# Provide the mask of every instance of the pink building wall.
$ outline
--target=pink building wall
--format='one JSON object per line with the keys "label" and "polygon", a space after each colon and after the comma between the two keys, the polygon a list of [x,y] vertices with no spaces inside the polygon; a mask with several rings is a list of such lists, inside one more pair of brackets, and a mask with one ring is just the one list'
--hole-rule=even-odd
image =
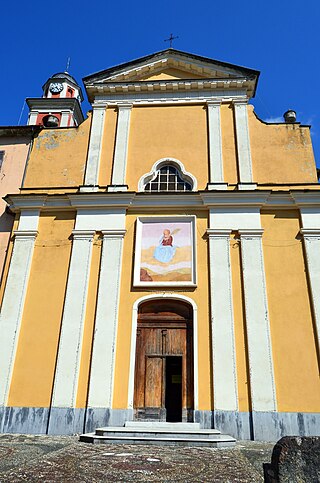
{"label": "pink building wall", "polygon": [[[6,212],[6,202],[1,198],[10,193],[18,193],[21,186],[30,144],[31,140],[31,136],[23,137],[17,137],[15,136],[5,137],[0,136],[0,151],[4,151],[4,158],[0,168],[0,275],[2,275],[3,267],[6,255],[9,240],[14,220],[14,216]],[[4,130],[5,128],[0,129]]]}

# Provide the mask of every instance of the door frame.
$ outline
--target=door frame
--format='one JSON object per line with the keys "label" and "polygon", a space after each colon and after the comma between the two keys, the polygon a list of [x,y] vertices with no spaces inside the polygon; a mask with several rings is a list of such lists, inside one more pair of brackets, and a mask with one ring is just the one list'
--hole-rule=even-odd
{"label": "door frame", "polygon": [[191,298],[177,294],[165,294],[155,294],[144,296],[136,300],[133,306],[132,319],[131,341],[130,358],[129,380],[128,389],[128,409],[133,409],[134,393],[134,380],[135,370],[136,348],[136,339],[138,318],[139,306],[146,301],[155,300],[159,300],[163,301],[164,299],[182,301],[191,305],[193,310],[193,367],[194,385],[193,383],[194,391],[194,410],[198,410],[198,330],[197,309],[197,305]]}

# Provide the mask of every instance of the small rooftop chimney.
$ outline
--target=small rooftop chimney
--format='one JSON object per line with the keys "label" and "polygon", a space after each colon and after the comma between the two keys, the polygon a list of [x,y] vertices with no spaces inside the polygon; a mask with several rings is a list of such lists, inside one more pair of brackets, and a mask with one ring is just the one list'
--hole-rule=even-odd
{"label": "small rooftop chimney", "polygon": [[283,115],[284,119],[286,123],[295,123],[296,121],[296,112],[294,110],[288,109]]}

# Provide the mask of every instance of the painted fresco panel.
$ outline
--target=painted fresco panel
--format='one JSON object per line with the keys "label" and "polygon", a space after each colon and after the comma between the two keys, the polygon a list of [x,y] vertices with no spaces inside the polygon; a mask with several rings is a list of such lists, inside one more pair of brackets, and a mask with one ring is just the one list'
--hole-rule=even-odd
{"label": "painted fresco panel", "polygon": [[195,248],[194,237],[195,217],[169,217],[153,218],[141,218],[137,219],[136,250],[134,280],[134,285],[147,286],[171,286],[184,285],[194,286],[196,282],[195,277]]}

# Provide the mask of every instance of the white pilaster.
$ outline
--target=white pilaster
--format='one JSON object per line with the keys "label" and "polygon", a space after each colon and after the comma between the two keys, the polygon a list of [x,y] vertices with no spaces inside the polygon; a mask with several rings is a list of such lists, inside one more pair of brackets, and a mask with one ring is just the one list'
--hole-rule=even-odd
{"label": "white pilaster", "polygon": [[0,387],[0,406],[5,406],[7,402],[10,386],[18,341],[23,313],[31,265],[37,231],[39,216],[39,210],[27,210],[21,213],[19,225],[19,229],[13,233],[15,237],[12,255],[6,285],[0,316],[0,332],[1,336],[0,365],[1,382]]}
{"label": "white pilaster", "polygon": [[[251,183],[253,182],[251,153],[249,131],[247,108],[247,101],[233,101],[234,107],[235,118],[236,136],[237,145],[238,161],[238,167],[239,171],[240,183]],[[250,185],[245,188],[250,190]]]}
{"label": "white pilaster", "polygon": [[62,111],[60,126],[61,127],[67,127],[68,125],[69,118],[70,114],[70,111]]}
{"label": "white pilaster", "polygon": [[212,190],[215,189],[227,189],[227,185],[224,181],[223,166],[222,143],[221,132],[221,123],[220,116],[221,100],[216,100],[218,101],[207,102],[208,120],[209,146],[209,156],[210,176],[210,180],[208,184],[208,189]]}
{"label": "white pilaster", "polygon": [[113,396],[115,356],[117,333],[119,297],[123,238],[126,230],[103,230],[103,237],[102,254],[97,304],[96,318],[89,389],[88,406],[96,408],[111,408]]}
{"label": "white pilaster", "polygon": [[235,349],[233,308],[231,275],[230,252],[230,236],[231,230],[227,229],[208,229],[209,243],[210,277],[212,345],[213,374],[214,394],[214,410],[238,411],[238,402]]}
{"label": "white pilaster", "polygon": [[243,229],[239,230],[241,242],[241,252],[243,275],[245,306],[248,347],[249,356],[250,380],[252,407],[253,411],[276,411],[276,399],[270,331],[264,268],[262,242],[263,229]]}
{"label": "white pilaster", "polygon": [[71,258],[62,323],[59,347],[52,402],[52,407],[64,407],[66,408],[75,407],[77,394],[81,356],[83,333],[86,310],[87,296],[91,262],[92,246],[94,231],[87,231],[73,230],[73,242]]}
{"label": "white pilaster", "polygon": [[96,186],[98,185],[99,168],[100,162],[101,150],[106,106],[99,106],[93,105],[92,124],[91,128],[89,146],[85,178],[85,185]]}
{"label": "white pilaster", "polygon": [[130,119],[132,104],[125,105],[118,105],[118,112],[117,131],[114,157],[112,179],[112,186],[124,186],[126,184],[125,181],[127,158],[128,147],[129,133],[130,123]]}
{"label": "white pilaster", "polygon": [[37,118],[39,113],[37,111],[33,111],[29,113],[28,124],[29,125],[36,125]]}
{"label": "white pilaster", "polygon": [[[318,349],[320,352],[320,255],[320,228],[302,228],[301,232],[303,236],[306,256],[306,262],[308,275],[311,294],[311,301],[313,309],[317,336]],[[320,218],[319,213],[318,216]]]}

